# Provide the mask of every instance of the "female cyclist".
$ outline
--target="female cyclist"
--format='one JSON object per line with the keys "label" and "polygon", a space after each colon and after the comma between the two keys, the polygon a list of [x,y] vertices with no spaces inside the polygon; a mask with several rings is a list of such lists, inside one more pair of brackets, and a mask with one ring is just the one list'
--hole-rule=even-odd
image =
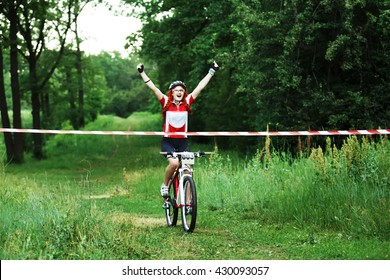
{"label": "female cyclist", "polygon": [[[182,81],[175,81],[170,84],[166,95],[161,92],[154,84],[144,71],[144,66],[141,64],[137,65],[137,69],[146,85],[150,88],[162,106],[162,110],[164,121],[164,125],[163,129],[164,133],[161,144],[161,151],[169,153],[174,152],[180,152],[189,151],[189,148],[187,136],[171,134],[168,133],[183,132],[187,132],[188,124],[188,113],[192,114],[190,108],[195,99],[199,96],[200,92],[204,89],[214,74],[219,68],[218,64],[214,62],[206,75],[199,83],[193,91],[189,94],[187,87]],[[164,180],[161,187],[161,195],[165,197],[169,196],[167,183],[173,174],[179,163],[178,160],[169,155],[167,156],[168,164],[166,170]]]}

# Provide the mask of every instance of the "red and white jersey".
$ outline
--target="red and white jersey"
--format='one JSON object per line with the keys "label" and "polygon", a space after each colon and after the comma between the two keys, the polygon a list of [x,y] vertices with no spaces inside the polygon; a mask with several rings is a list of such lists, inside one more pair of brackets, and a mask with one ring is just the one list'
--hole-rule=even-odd
{"label": "red and white jersey", "polygon": [[[171,103],[165,115],[163,131],[166,133],[171,132],[187,132],[188,124],[188,112],[186,107],[183,102],[178,105]],[[168,97],[164,94],[163,97],[160,101],[161,106],[164,108],[168,101]],[[190,107],[195,99],[189,94],[186,99],[187,103]],[[174,135],[164,134],[164,137],[179,138],[185,138],[188,136],[178,135]]]}

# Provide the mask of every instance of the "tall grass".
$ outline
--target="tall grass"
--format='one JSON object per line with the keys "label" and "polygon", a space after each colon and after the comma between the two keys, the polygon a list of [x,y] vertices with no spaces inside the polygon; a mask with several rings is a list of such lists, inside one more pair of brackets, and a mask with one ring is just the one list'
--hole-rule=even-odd
{"label": "tall grass", "polygon": [[222,210],[234,213],[240,213],[242,218],[253,219],[261,223],[293,223],[299,226],[313,226],[324,229],[331,229],[338,230],[349,236],[376,236],[390,240],[390,148],[389,141],[384,137],[379,142],[369,141],[369,137],[358,140],[356,136],[347,138],[341,148],[332,147],[329,138],[325,153],[320,147],[312,150],[309,158],[303,157],[294,159],[283,153],[270,153],[270,157],[255,156],[242,167],[234,163],[240,159],[232,159],[227,156],[215,156],[201,169],[198,181],[200,186],[199,195],[210,210]]}
{"label": "tall grass", "polygon": [[[0,259],[83,259],[141,259],[149,257],[148,253],[142,245],[150,237],[149,233],[134,238],[136,229],[130,221],[120,223],[109,217],[112,213],[97,206],[98,202],[94,200],[86,200],[84,196],[71,195],[66,191],[58,190],[54,193],[49,190],[41,191],[29,180],[14,181],[7,176],[2,178],[0,185],[1,206],[0,211]],[[10,185],[19,187],[9,188]]]}
{"label": "tall grass", "polygon": [[[142,246],[152,233],[134,236],[136,230],[131,219],[118,223],[117,218],[113,218],[118,211],[128,212],[129,207],[140,205],[147,208],[137,200],[130,204],[129,199],[151,197],[151,183],[145,183],[144,178],[149,178],[148,173],[155,173],[154,168],[163,162],[158,156],[159,140],[154,137],[149,138],[120,136],[56,135],[46,145],[45,152],[48,156],[48,160],[36,161],[27,156],[25,164],[8,166],[4,163],[0,164],[0,259],[143,259],[149,257],[150,252]],[[100,116],[97,121],[88,125],[85,129],[90,130],[159,130],[160,116],[143,113],[138,113],[127,119],[122,119],[110,116]],[[158,184],[154,183],[156,195],[158,191]],[[160,203],[159,196],[156,196],[155,204]],[[108,197],[97,201],[96,197]]]}

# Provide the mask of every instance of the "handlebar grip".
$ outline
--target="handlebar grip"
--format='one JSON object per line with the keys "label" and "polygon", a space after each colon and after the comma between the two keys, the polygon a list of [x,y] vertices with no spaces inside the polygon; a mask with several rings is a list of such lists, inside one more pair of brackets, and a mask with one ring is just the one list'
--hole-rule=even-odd
{"label": "handlebar grip", "polygon": [[199,157],[202,157],[207,155],[211,155],[215,152],[207,152],[199,151],[198,154]]}

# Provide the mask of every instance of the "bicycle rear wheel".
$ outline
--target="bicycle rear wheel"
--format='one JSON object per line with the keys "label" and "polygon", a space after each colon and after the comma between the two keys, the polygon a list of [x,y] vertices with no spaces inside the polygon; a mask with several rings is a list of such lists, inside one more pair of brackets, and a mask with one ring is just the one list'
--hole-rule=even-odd
{"label": "bicycle rear wheel", "polygon": [[181,207],[182,221],[183,229],[187,232],[193,232],[193,231],[195,227],[197,214],[197,200],[196,189],[194,181],[192,177],[186,176],[183,181],[183,193],[185,196],[185,203],[186,204]]}
{"label": "bicycle rear wheel", "polygon": [[165,210],[166,221],[168,226],[171,227],[176,226],[178,217],[178,209],[176,206],[176,202],[177,196],[175,184],[179,184],[178,183],[177,177],[169,188],[169,193],[170,193],[169,197],[166,200],[163,207]]}

